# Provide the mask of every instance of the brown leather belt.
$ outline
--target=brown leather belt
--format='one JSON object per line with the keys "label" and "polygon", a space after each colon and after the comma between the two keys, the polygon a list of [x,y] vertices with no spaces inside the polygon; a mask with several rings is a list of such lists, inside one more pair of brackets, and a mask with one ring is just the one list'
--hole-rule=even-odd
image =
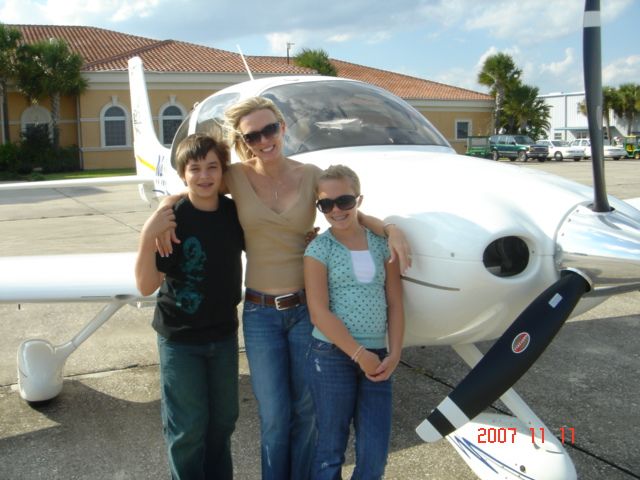
{"label": "brown leather belt", "polygon": [[245,290],[245,300],[249,301],[249,302],[264,306],[274,307],[278,310],[284,310],[296,307],[300,305],[306,304],[306,298],[304,289],[294,293],[279,295],[269,295],[249,290]]}

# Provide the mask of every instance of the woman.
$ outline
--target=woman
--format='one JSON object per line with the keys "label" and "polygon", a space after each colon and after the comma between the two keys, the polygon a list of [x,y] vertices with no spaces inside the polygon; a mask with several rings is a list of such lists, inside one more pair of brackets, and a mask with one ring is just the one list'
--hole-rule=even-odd
{"label": "woman", "polygon": [[[253,390],[258,402],[261,425],[262,479],[280,480],[289,478],[303,480],[309,477],[316,432],[313,403],[304,373],[312,329],[304,292],[303,258],[307,235],[313,228],[315,217],[316,184],[321,171],[317,166],[301,163],[285,157],[283,151],[286,127],[283,115],[273,102],[263,97],[252,97],[231,106],[225,113],[230,140],[242,162],[232,164],[225,173],[224,181],[236,204],[240,221],[244,231],[247,262],[245,276],[245,301],[243,311],[243,331]],[[393,225],[385,225],[378,219],[362,215],[359,220],[376,234],[388,236],[393,260],[398,258],[402,269],[407,265],[409,249],[402,233]],[[165,245],[160,251],[169,251],[171,246]]]}

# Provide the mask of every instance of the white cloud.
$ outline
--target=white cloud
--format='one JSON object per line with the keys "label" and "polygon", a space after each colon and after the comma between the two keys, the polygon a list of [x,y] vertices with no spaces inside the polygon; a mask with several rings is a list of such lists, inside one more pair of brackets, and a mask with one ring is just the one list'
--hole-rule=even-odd
{"label": "white cloud", "polygon": [[329,42],[336,43],[343,43],[349,41],[353,38],[353,34],[347,34],[341,33],[343,34],[336,34],[331,36],[327,39]]}
{"label": "white cloud", "polygon": [[120,4],[113,15],[111,15],[110,19],[115,22],[125,21],[134,18],[145,18],[151,16],[159,4],[159,0],[138,0],[134,2],[125,1]]}
{"label": "white cloud", "polygon": [[565,57],[563,60],[546,64],[542,64],[540,68],[542,73],[548,73],[552,75],[559,76],[565,74],[575,67],[575,57],[573,48],[565,48]]}
{"label": "white cloud", "polygon": [[367,34],[363,35],[365,38],[366,43],[371,45],[381,43],[388,40],[392,38],[392,33],[385,31],[380,31],[378,32],[374,32],[371,34]]}
{"label": "white cloud", "polygon": [[625,58],[621,58],[614,61],[607,65],[603,68],[602,79],[603,85],[618,86],[621,84],[630,82],[637,83],[640,78],[640,55],[632,55]]}
{"label": "white cloud", "polygon": [[291,42],[289,53],[292,54],[294,44],[297,48],[296,42],[293,42],[294,39],[299,41],[300,35],[295,33],[275,32],[276,33],[271,33],[266,36],[268,43],[269,43],[272,54],[281,56],[287,52],[287,45]]}

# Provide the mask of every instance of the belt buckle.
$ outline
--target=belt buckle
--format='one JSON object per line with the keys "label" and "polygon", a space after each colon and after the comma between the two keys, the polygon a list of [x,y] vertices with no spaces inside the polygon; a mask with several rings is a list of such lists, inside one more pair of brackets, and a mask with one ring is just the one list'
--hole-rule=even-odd
{"label": "belt buckle", "polygon": [[282,307],[280,306],[280,302],[287,299],[287,298],[294,297],[298,294],[295,293],[292,293],[288,294],[282,295],[275,297],[274,301],[276,310],[280,311],[286,309],[291,307]]}

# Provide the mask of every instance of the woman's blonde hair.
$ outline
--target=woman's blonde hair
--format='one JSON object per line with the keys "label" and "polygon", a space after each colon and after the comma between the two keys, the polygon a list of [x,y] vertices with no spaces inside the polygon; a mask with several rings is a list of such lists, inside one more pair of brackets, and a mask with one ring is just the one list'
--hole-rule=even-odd
{"label": "woman's blonde hair", "polygon": [[263,97],[251,97],[233,104],[225,112],[225,120],[227,135],[227,141],[229,145],[233,145],[238,156],[241,160],[245,161],[253,156],[251,151],[242,138],[242,133],[237,129],[242,118],[256,111],[266,109],[272,111],[278,121],[284,126],[284,117],[274,102],[267,98]]}

